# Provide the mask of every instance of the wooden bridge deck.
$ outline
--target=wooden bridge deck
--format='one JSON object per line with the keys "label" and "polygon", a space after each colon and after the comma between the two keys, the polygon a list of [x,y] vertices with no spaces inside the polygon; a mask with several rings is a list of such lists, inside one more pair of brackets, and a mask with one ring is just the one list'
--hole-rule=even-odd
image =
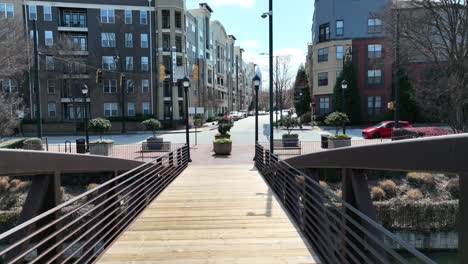
{"label": "wooden bridge deck", "polygon": [[99,259],[97,263],[161,263],[165,264],[232,263],[319,263],[318,259],[304,241],[258,172],[249,165],[242,166],[191,166],[162,193],[116,241],[110,249]]}

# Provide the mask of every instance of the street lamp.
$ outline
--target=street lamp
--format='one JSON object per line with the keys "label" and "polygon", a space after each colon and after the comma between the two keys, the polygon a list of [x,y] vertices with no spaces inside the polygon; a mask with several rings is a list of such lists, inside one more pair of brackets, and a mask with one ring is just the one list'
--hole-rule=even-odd
{"label": "street lamp", "polygon": [[87,106],[87,96],[89,92],[89,90],[88,86],[84,83],[82,83],[82,90],[84,110],[85,127],[86,145],[86,152],[89,152],[89,138],[88,125]]}
{"label": "street lamp", "polygon": [[254,85],[256,94],[255,95],[255,135],[255,143],[258,143],[258,121],[259,103],[259,89],[261,82],[261,81],[260,77],[256,74],[253,80]]}
{"label": "street lamp", "polygon": [[188,151],[188,162],[192,162],[190,152],[190,148],[189,123],[189,119],[188,102],[189,98],[188,97],[188,90],[190,86],[190,81],[188,77],[186,75],[182,81],[182,83],[184,88],[185,96],[185,107],[186,135],[186,140]]}
{"label": "street lamp", "polygon": [[[345,91],[348,87],[348,82],[345,80],[343,80],[341,84],[342,90],[342,110],[344,114],[346,112],[345,107]],[[346,134],[346,125],[344,121],[343,126],[343,134]]]}
{"label": "street lamp", "polygon": [[269,85],[269,90],[270,96],[269,94],[270,114],[270,154],[274,154],[274,145],[273,122],[273,0],[269,0],[269,12],[263,13],[261,17],[264,18],[269,18],[269,80],[270,78]]}

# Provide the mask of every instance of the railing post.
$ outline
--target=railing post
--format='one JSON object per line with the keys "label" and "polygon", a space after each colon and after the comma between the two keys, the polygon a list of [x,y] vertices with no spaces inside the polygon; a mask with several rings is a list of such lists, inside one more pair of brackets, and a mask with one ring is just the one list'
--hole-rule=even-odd
{"label": "railing post", "polygon": [[173,167],[174,163],[174,156],[173,152],[170,152],[168,156],[170,157],[168,157],[169,161],[169,166],[172,167]]}
{"label": "railing post", "polygon": [[463,264],[464,263],[468,263],[468,226],[465,221],[468,219],[468,173],[459,174],[460,197],[459,204],[458,226],[459,240],[458,245],[459,263]]}

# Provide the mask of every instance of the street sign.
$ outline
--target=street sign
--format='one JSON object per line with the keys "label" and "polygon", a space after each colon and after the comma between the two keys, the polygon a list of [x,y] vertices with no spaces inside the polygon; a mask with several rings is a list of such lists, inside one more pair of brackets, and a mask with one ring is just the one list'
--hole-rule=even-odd
{"label": "street sign", "polygon": [[178,80],[175,76],[177,64],[177,51],[176,47],[173,47],[172,50],[172,69],[173,79],[173,83],[177,83],[178,81]]}
{"label": "street sign", "polygon": [[189,114],[193,115],[200,114],[204,114],[204,112],[205,112],[203,107],[189,107]]}

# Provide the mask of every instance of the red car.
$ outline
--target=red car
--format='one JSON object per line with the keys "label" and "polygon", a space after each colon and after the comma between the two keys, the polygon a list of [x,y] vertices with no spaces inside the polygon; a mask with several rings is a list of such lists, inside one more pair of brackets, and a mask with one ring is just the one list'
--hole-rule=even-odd
{"label": "red car", "polygon": [[[363,138],[367,139],[376,138],[388,138],[392,137],[392,133],[395,126],[395,122],[393,121],[384,121],[380,123],[371,127],[370,127],[363,129],[362,134]],[[399,128],[412,128],[411,124],[407,121],[399,121],[398,129]]]}

